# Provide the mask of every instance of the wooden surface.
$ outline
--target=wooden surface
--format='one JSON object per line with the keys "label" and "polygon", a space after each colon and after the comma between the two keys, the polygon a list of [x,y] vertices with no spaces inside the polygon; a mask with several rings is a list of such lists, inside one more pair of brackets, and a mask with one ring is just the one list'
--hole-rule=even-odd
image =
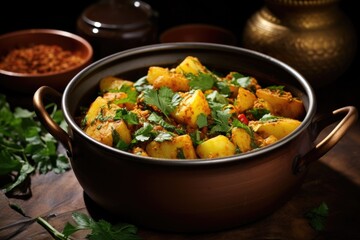
{"label": "wooden surface", "polygon": [[[318,161],[310,165],[310,170],[300,190],[285,205],[269,216],[253,223],[224,231],[199,234],[183,234],[159,232],[139,227],[139,235],[145,240],[183,240],[187,239],[194,240],[206,240],[225,239],[229,240],[250,239],[285,239],[289,240],[316,239],[360,239],[360,144],[360,121],[358,121],[334,147]],[[52,238],[47,231],[32,219],[38,216],[49,217],[48,222],[61,232],[67,222],[72,222],[71,214],[76,211],[80,211],[90,215],[97,211],[97,207],[87,197],[78,183],[72,171],[62,174],[49,173],[45,175],[34,175],[31,179],[31,197],[27,199],[8,197],[0,192],[0,239],[12,239],[16,240],[29,239],[39,240]],[[318,101],[318,112],[328,112],[347,105],[355,105],[359,110],[359,98],[356,93],[356,88],[349,84],[345,89],[339,91],[338,84],[335,83],[325,89],[316,90]],[[323,201],[329,206],[329,214],[325,231],[317,232],[312,229],[304,215],[309,210],[317,206]],[[19,205],[27,217],[23,216],[10,208],[10,204]],[[320,133],[320,138],[326,135],[331,130],[331,126]],[[77,233],[76,239],[83,238],[85,233]],[[107,218],[101,215],[93,216]]]}

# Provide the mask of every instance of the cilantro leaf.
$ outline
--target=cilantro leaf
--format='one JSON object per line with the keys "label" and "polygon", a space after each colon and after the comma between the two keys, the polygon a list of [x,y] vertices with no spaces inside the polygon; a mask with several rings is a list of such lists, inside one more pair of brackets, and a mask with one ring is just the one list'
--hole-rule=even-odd
{"label": "cilantro leaf", "polygon": [[210,131],[210,134],[213,134],[217,132],[220,133],[225,133],[229,132],[231,128],[230,125],[229,121],[231,116],[231,114],[225,111],[217,110],[216,111],[212,111],[212,115],[215,124],[212,127]]}
{"label": "cilantro leaf", "polygon": [[166,117],[175,110],[176,106],[180,103],[181,99],[180,95],[176,93],[173,92],[170,88],[166,87],[162,87],[158,90],[153,89],[149,89],[145,90],[144,95],[144,100],[146,104],[156,106]]}
{"label": "cilantro leaf", "polygon": [[112,129],[113,146],[118,149],[123,150],[125,151],[129,149],[129,144],[128,144],[121,138],[119,133],[114,129]]}
{"label": "cilantro leaf", "polygon": [[173,139],[174,134],[170,133],[172,132],[161,131],[159,132],[158,132],[156,137],[155,137],[154,141],[160,142],[169,141]]}
{"label": "cilantro leaf", "polygon": [[242,74],[235,72],[233,72],[231,76],[232,76],[231,83],[235,85],[236,86],[240,86],[244,88],[246,88],[250,85],[251,81],[250,80],[251,78],[247,76],[245,76]]}
{"label": "cilantro leaf", "polygon": [[196,122],[199,128],[202,128],[208,125],[207,118],[207,116],[203,113],[202,113],[198,115]]}
{"label": "cilantro leaf", "polygon": [[[49,134],[46,130],[36,118],[35,112],[18,107],[11,111],[10,105],[6,100],[6,95],[0,94],[0,155],[1,159],[0,164],[0,175],[11,175],[13,180],[0,187],[5,193],[9,192],[25,181],[30,175],[36,171],[42,174],[51,171],[61,173],[71,168],[67,158],[62,154],[57,153],[57,142],[53,136]],[[50,104],[45,108],[52,111],[50,115],[54,121],[58,124],[65,130],[66,126],[61,110],[58,110],[56,104]]]}
{"label": "cilantro leaf", "polygon": [[329,213],[329,209],[326,203],[324,202],[323,202],[317,207],[312,209],[305,213],[305,216],[308,220],[311,227],[317,231],[322,231],[325,229],[326,225],[326,221]]}
{"label": "cilantro leaf", "polygon": [[166,130],[171,131],[181,132],[181,129],[178,128],[171,124],[167,122],[160,116],[154,112],[152,112],[148,118],[148,122],[149,121],[152,123],[158,124],[159,125],[166,129]]}
{"label": "cilantro leaf", "polygon": [[190,73],[189,73],[185,75],[188,80],[189,78],[189,83],[190,89],[199,89],[203,91],[205,91],[211,89],[213,89],[212,88],[217,80],[216,77],[210,74],[199,72],[199,74],[197,75]]}
{"label": "cilantro leaf", "polygon": [[98,221],[93,220],[93,219],[85,214],[79,212],[75,212],[71,215],[75,221],[77,225],[73,225],[68,222],[65,226],[62,233],[67,237],[76,232],[82,230],[92,230],[86,237],[88,239],[95,240],[99,239],[116,240],[141,240],[142,238],[137,235],[137,228],[133,225],[125,223],[121,223],[114,225],[102,219]]}
{"label": "cilantro leaf", "polygon": [[117,109],[114,117],[115,122],[117,120],[121,120],[121,119],[125,120],[127,124],[138,124],[139,120],[138,121],[138,116],[134,113],[130,111],[129,111],[125,108],[119,108],[121,109]]}
{"label": "cilantro leaf", "polygon": [[143,126],[136,131],[135,130],[134,136],[135,138],[131,141],[134,143],[138,142],[136,141],[144,142],[149,140],[153,135],[153,127],[150,123],[146,122],[145,122]]}
{"label": "cilantro leaf", "polygon": [[116,99],[114,102],[115,104],[126,103],[136,103],[138,95],[138,94],[135,89],[132,86],[124,84],[120,87],[120,89],[115,92],[122,92],[126,93],[127,97],[125,98],[120,99]]}

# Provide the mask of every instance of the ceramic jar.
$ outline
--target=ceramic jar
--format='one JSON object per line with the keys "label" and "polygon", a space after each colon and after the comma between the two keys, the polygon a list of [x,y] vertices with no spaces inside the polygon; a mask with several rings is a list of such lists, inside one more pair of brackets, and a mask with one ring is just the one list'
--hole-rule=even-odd
{"label": "ceramic jar", "polygon": [[157,13],[150,5],[145,2],[137,0],[100,0],[100,1],[89,6],[85,9],[78,18],[76,24],[78,34],[88,40],[92,45],[94,49],[94,58],[98,59],[117,52],[124,50],[149,44],[156,43],[158,31],[157,26]]}
{"label": "ceramic jar", "polygon": [[351,63],[355,55],[357,38],[354,27],[347,17],[340,9],[338,5],[339,0],[265,0],[264,6],[258,11],[253,14],[246,24],[244,29],[242,41],[244,47],[262,52],[281,60],[298,70],[311,84],[315,88],[322,87],[336,80],[344,73]]}

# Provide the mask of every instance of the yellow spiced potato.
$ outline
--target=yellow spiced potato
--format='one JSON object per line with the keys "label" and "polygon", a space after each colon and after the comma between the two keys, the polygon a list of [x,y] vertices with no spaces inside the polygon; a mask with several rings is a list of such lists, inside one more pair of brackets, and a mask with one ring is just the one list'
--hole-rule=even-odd
{"label": "yellow spiced potato", "polygon": [[196,151],[197,154],[202,158],[210,158],[223,157],[230,156],[235,154],[236,148],[234,144],[227,137],[222,135],[218,135],[218,136],[212,138],[205,141],[197,146]]}
{"label": "yellow spiced potato", "polygon": [[210,108],[204,94],[203,94],[201,90],[196,90],[194,93],[186,95],[172,114],[172,116],[177,122],[189,125],[189,126],[196,127],[196,125],[197,119],[200,114],[205,114],[203,115],[208,116],[211,112]]}
{"label": "yellow spiced potato", "polygon": [[277,139],[281,139],[285,137],[297,128],[301,123],[300,121],[294,119],[284,118],[279,118],[279,119],[268,121],[252,121],[248,124],[252,127],[253,131],[259,134],[263,137],[265,138],[271,135],[275,136]]}
{"label": "yellow spiced potato", "polygon": [[101,115],[103,109],[106,108],[107,108],[107,100],[100,96],[98,96],[95,100],[90,106],[84,119],[86,122],[86,126],[94,124],[95,121],[98,116]]}
{"label": "yellow spiced potato", "polygon": [[91,125],[85,129],[86,134],[87,134],[97,140],[107,145],[111,146],[113,145],[113,141],[114,131],[116,131],[118,135],[121,140],[128,144],[131,142],[131,134],[125,122],[123,121],[118,121],[114,122],[104,121],[106,122]]}
{"label": "yellow spiced potato", "polygon": [[174,71],[171,71],[167,68],[158,67],[154,66],[149,68],[147,76],[147,81],[157,89],[164,86],[171,88],[174,91],[189,91],[190,87],[189,86],[189,80],[182,74],[178,73]]}
{"label": "yellow spiced potato", "polygon": [[146,151],[148,155],[152,157],[165,158],[175,159],[178,158],[189,159],[193,159],[197,158],[194,147],[193,146],[192,141],[189,135],[182,135],[180,136],[174,137],[172,140],[168,141],[161,142],[153,141],[148,144],[146,148]]}
{"label": "yellow spiced potato", "polygon": [[304,115],[305,111],[303,103],[298,99],[293,97],[291,93],[290,92],[280,91],[273,91],[269,89],[265,88],[261,88],[263,89],[258,89],[256,92],[257,97],[265,100],[270,103],[272,109],[272,113],[275,115],[280,116],[291,118],[299,119]]}
{"label": "yellow spiced potato", "polygon": [[241,152],[247,152],[251,150],[252,150],[252,139],[250,135],[245,129],[237,127],[234,127],[231,132],[231,139],[234,144],[238,147]]}
{"label": "yellow spiced potato", "polygon": [[124,85],[133,86],[134,83],[130,81],[115,77],[111,76],[109,76],[100,80],[99,87],[101,92],[107,92],[111,90],[118,89],[119,89]]}
{"label": "yellow spiced potato", "polygon": [[99,80],[99,93],[80,118],[81,127],[85,133],[94,139],[107,145],[143,157],[151,157],[155,159],[182,159],[193,160],[210,159],[241,154],[273,144],[290,134],[298,128],[305,113],[303,102],[282,86],[268,86],[263,88],[256,78],[231,70],[227,72],[214,72],[201,63],[199,58],[192,56],[187,56],[177,65],[171,67],[157,66],[150,66],[147,70],[147,74],[136,79],[125,79],[120,76],[109,76]]}
{"label": "yellow spiced potato", "polygon": [[256,95],[250,91],[242,87],[239,87],[237,97],[235,101],[235,106],[238,111],[238,112],[242,113],[251,108],[254,106],[254,103],[257,99]]}
{"label": "yellow spiced potato", "polygon": [[198,58],[191,56],[187,56],[175,69],[175,70],[177,73],[186,74],[191,73],[195,75],[197,75],[201,72],[203,73],[207,72],[207,70],[205,66],[200,62]]}

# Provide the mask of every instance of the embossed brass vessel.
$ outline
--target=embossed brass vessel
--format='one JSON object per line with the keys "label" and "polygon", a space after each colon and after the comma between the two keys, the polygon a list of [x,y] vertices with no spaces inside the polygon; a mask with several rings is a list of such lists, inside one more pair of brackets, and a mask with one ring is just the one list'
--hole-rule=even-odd
{"label": "embossed brass vessel", "polygon": [[289,64],[301,73],[310,83],[314,88],[318,88],[335,81],[344,73],[351,63],[355,55],[357,44],[357,39],[354,27],[347,17],[340,9],[338,5],[339,0],[265,0],[264,6],[252,15],[246,24],[243,34],[243,46],[247,48],[255,50],[268,54]]}

